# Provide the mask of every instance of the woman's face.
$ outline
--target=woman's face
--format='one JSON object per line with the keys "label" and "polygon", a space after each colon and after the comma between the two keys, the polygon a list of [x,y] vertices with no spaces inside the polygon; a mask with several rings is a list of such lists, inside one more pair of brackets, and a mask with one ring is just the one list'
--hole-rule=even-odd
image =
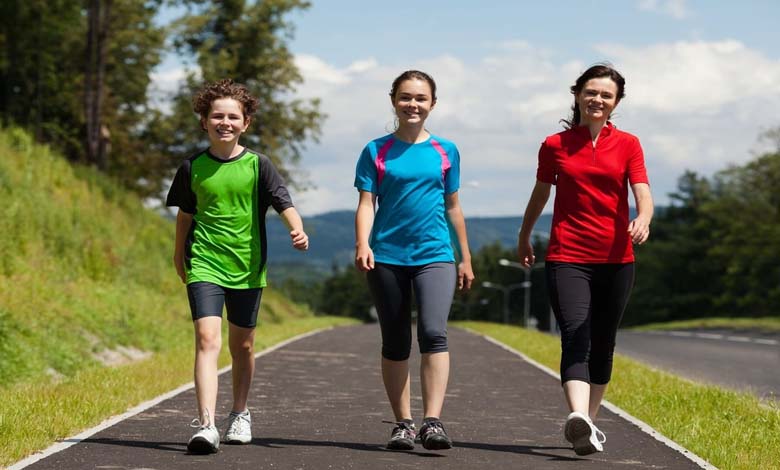
{"label": "woman's face", "polygon": [[419,79],[409,79],[400,83],[393,99],[393,105],[401,127],[418,125],[422,125],[435,105],[435,101],[433,101],[431,88],[427,81]]}
{"label": "woman's face", "polygon": [[588,124],[594,122],[606,122],[618,103],[617,95],[618,91],[617,85],[610,77],[602,77],[588,80],[577,95],[576,100],[580,113],[580,124]]}

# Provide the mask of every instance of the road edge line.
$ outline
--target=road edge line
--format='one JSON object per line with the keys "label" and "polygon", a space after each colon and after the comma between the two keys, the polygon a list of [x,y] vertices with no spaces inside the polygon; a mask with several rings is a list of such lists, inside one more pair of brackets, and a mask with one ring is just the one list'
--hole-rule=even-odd
{"label": "road edge line", "polygon": [[[194,387],[193,381],[135,406],[121,414],[110,417],[99,424],[80,433],[62,440],[17,462],[5,469],[7,470],[20,470],[41,460],[66,449],[109,427],[138,414],[162,402]],[[255,354],[255,359],[270,353],[287,345],[310,336],[332,329],[334,327],[326,327],[300,334],[277,343]],[[232,366],[226,366],[218,370],[218,376],[231,370]]]}
{"label": "road edge line", "polygon": [[[705,470],[719,470],[719,469],[694,453],[677,443],[668,438],[648,424],[619,407],[604,399],[601,404],[610,411],[633,424],[641,430],[655,439],[681,454]],[[560,381],[560,375],[544,365],[532,359],[523,353],[489,336],[469,330],[471,332],[519,357],[533,366],[545,373]]]}

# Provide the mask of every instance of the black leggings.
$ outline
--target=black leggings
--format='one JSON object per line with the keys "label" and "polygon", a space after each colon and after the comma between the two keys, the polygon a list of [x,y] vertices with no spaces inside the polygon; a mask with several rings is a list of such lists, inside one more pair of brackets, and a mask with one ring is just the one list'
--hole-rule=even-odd
{"label": "black leggings", "polygon": [[382,357],[395,361],[403,361],[409,358],[411,350],[411,307],[412,291],[417,302],[418,314],[417,329],[418,343],[421,353],[436,353],[448,351],[447,334],[447,321],[453,297],[457,275],[454,262],[435,262],[430,264],[418,266],[404,266],[376,263],[375,268],[367,273],[367,280],[378,314],[382,337]]}
{"label": "black leggings", "polygon": [[634,283],[634,263],[620,264],[585,264],[546,262],[545,267],[548,289],[552,308],[561,331],[562,354],[560,368],[561,382],[579,380],[594,384],[608,384],[611,376],[616,335]]}

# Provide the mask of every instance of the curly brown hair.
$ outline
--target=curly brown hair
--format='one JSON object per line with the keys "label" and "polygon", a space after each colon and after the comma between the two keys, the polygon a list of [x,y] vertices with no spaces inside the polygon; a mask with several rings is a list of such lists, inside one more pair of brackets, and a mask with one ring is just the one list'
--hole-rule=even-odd
{"label": "curly brown hair", "polygon": [[231,98],[237,101],[241,105],[245,120],[257,111],[259,101],[250,92],[246,86],[235,82],[231,79],[224,79],[209,83],[199,90],[192,98],[193,110],[205,120],[210,112],[212,102],[218,99],[227,98]]}

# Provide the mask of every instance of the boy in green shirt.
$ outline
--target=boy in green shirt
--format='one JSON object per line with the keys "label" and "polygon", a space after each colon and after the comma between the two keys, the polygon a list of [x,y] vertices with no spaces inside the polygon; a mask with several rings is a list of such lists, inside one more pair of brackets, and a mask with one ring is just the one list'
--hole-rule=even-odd
{"label": "boy in green shirt", "polygon": [[200,116],[201,126],[207,133],[211,146],[184,161],[177,171],[167,197],[166,206],[178,206],[174,262],[178,275],[186,285],[196,335],[195,384],[199,413],[198,430],[188,442],[188,451],[195,453],[210,453],[218,451],[220,436],[214,423],[217,392],[217,361],[221,345],[222,310],[225,306],[229,323],[229,347],[232,358],[233,404],[223,442],[245,444],[251,442],[251,420],[247,405],[247,398],[254,371],[254,335],[262,291],[266,284],[267,243],[264,217],[270,205],[279,213],[289,230],[293,248],[304,251],[308,249],[308,239],[301,220],[281,177],[268,157],[239,145],[239,138],[248,128],[259,103],[244,86],[225,79],[205,86],[193,97],[193,108]]}

